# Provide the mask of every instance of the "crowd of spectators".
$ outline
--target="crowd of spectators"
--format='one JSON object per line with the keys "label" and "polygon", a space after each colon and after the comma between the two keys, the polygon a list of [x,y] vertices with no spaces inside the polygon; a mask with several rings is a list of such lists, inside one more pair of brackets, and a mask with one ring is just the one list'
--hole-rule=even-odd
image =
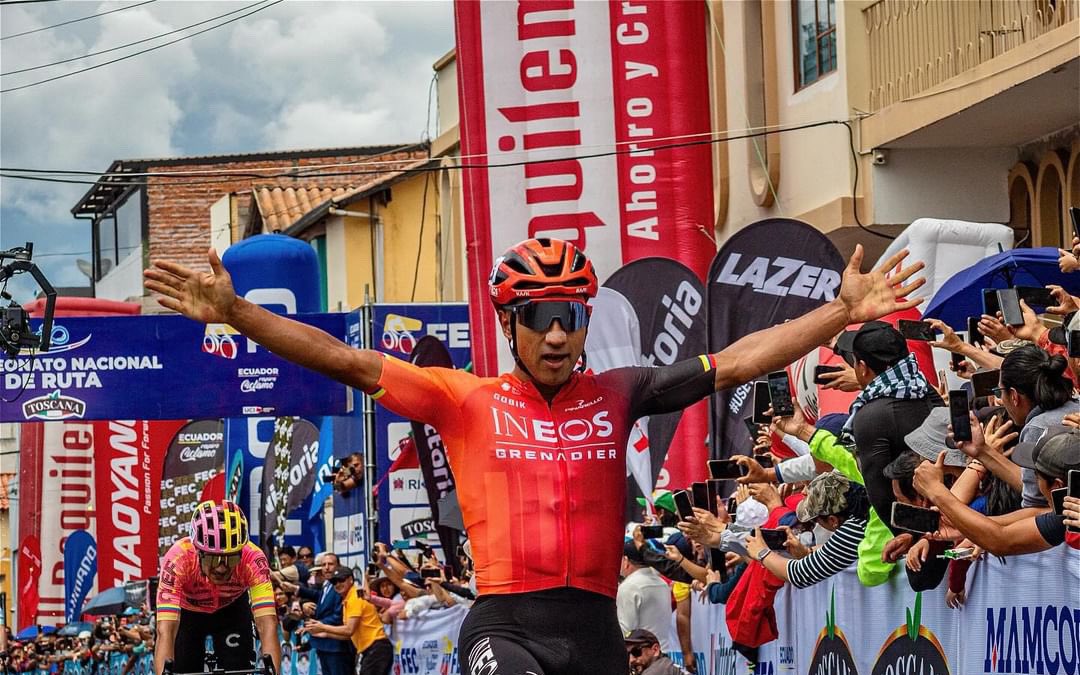
{"label": "crowd of spectators", "polygon": [[[153,653],[154,646],[153,619],[147,611],[131,608],[117,616],[105,616],[58,629],[39,627],[34,638],[18,639],[5,627],[7,648],[0,657],[0,672],[27,673],[75,673],[88,675],[108,672],[117,675],[142,675],[149,664],[148,656]],[[79,630],[72,635],[62,634],[72,632],[73,627]]]}
{"label": "crowd of spectators", "polygon": [[[1030,554],[1065,544],[1080,549],[1080,498],[1067,496],[1070,471],[1080,479],[1080,273],[1076,285],[1047,287],[1055,303],[1036,309],[1021,301],[1022,323],[1007,324],[1001,312],[982,314],[973,321],[981,335],[964,337],[939,320],[928,321],[936,336],[929,346],[949,352],[951,372],[924,373],[908,339],[891,323],[877,320],[845,331],[826,344],[842,360],[839,372],[824,374],[825,387],[856,395],[847,413],[811,418],[792,395],[793,413],[757,427],[753,456],[735,456],[742,469],[732,498],[695,503],[691,513],[678,514],[678,496],[668,491],[655,491],[639,523],[628,524],[617,605],[633,674],[651,675],[685,672],[659,655],[681,652],[684,670],[696,672],[689,618],[693,606],[689,590],[702,602],[725,604],[726,623],[736,649],[753,663],[759,647],[777,638],[773,598],[784,584],[806,589],[854,565],[862,585],[877,586],[902,573],[913,591],[925,591],[946,584],[945,604],[954,609],[965,605],[967,570],[986,557]],[[1080,238],[1071,251],[1061,251],[1061,271],[1080,271]],[[673,607],[679,645],[666,644]]]}

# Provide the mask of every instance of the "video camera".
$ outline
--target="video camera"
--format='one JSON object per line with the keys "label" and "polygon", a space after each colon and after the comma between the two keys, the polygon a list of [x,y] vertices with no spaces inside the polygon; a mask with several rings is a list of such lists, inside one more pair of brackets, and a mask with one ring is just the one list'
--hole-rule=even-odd
{"label": "video camera", "polygon": [[[10,358],[14,358],[25,348],[47,351],[49,347],[56,296],[56,292],[39,268],[32,262],[33,246],[32,242],[27,242],[24,247],[18,247],[0,252],[0,349]],[[7,280],[17,274],[29,272],[38,284],[47,299],[40,335],[30,332],[28,313],[3,290]],[[7,301],[7,306],[3,306],[3,301]],[[5,264],[4,260],[12,260]]]}

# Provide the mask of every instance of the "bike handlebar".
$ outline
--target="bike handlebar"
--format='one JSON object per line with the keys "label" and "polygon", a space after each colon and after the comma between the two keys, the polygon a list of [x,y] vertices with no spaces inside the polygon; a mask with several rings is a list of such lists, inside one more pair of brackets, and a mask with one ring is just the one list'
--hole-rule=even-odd
{"label": "bike handlebar", "polygon": [[[215,668],[210,671],[211,675],[277,675],[272,658],[270,654],[263,654],[260,658],[260,664],[252,669],[231,670],[227,671],[219,668]],[[202,671],[195,673],[177,673],[173,671],[173,667],[174,663],[172,659],[168,659],[164,662],[162,675],[203,675]]]}

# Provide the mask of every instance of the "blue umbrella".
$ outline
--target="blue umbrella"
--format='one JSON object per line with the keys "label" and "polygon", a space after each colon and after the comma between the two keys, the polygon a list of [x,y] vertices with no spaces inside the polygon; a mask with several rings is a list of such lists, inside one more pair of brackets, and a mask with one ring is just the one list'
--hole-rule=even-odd
{"label": "blue umbrella", "polygon": [[82,611],[83,614],[102,615],[118,615],[124,611],[128,606],[126,602],[126,594],[123,586],[119,586],[109,589],[99,594],[87,602]]}
{"label": "blue umbrella", "polygon": [[1009,250],[986,258],[950,277],[927,304],[923,313],[925,318],[938,318],[956,330],[965,331],[967,317],[981,315],[983,310],[981,289],[992,288],[1001,289],[1018,286],[1036,286],[1059,285],[1074,294],[1080,291],[1080,274],[1063,274],[1058,267],[1058,249],[1051,247]]}
{"label": "blue umbrella", "polygon": [[15,636],[16,639],[21,640],[31,640],[36,638],[40,634],[48,635],[51,634],[56,633],[57,629],[51,626],[44,626],[40,627],[36,625],[31,625],[20,630]]}
{"label": "blue umbrella", "polygon": [[63,637],[76,637],[80,633],[86,631],[92,631],[95,625],[89,622],[77,621],[66,625],[59,629],[56,635]]}

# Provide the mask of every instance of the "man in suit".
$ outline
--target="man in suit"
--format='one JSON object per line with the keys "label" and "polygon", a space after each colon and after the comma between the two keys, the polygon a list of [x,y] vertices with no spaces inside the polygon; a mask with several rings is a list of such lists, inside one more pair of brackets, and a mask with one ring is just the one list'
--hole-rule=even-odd
{"label": "man in suit", "polygon": [[[321,570],[323,582],[318,586],[308,588],[301,586],[298,592],[303,600],[316,603],[314,618],[321,623],[328,625],[343,625],[343,600],[341,595],[334,590],[333,585],[328,581],[339,568],[338,556],[331,552],[326,552],[320,555],[322,562]],[[350,675],[354,672],[355,652],[351,641],[312,636],[309,641],[318,658],[323,675]]]}

